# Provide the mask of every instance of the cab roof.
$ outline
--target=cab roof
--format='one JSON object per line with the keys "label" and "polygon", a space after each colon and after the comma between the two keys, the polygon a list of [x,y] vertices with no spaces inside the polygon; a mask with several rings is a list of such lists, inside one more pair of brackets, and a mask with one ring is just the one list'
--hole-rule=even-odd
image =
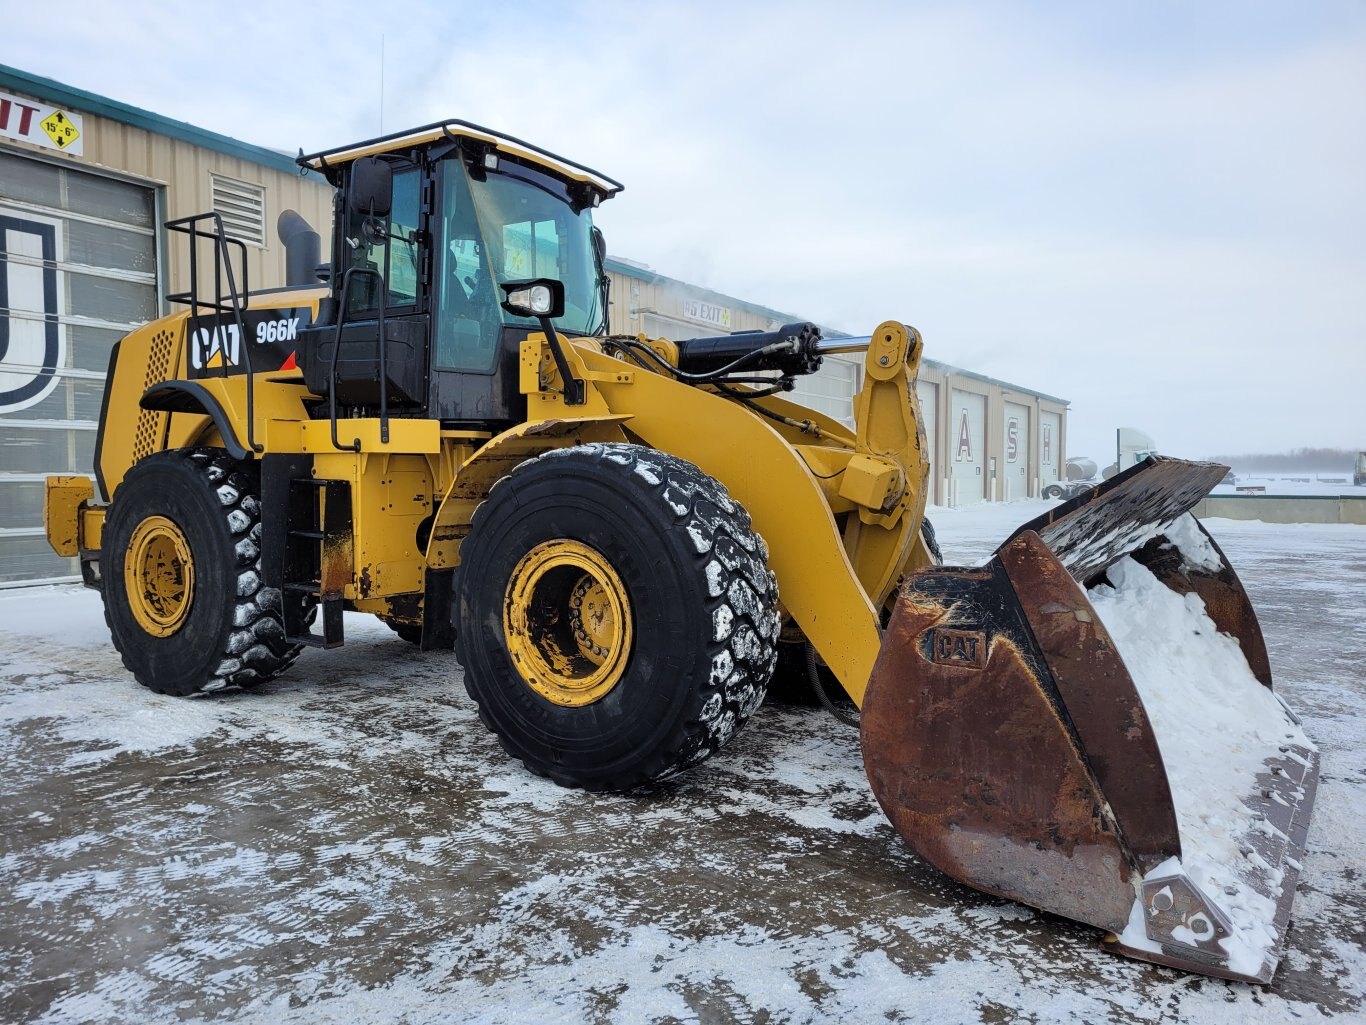
{"label": "cab roof", "polygon": [[463,120],[447,120],[375,138],[346,146],[305,155],[301,151],[297,161],[300,165],[314,170],[325,171],[362,157],[419,147],[442,140],[454,141],[466,138],[482,144],[491,150],[537,165],[562,178],[589,184],[602,192],[606,199],[625,188],[621,183],[582,164],[566,159],[528,142]]}

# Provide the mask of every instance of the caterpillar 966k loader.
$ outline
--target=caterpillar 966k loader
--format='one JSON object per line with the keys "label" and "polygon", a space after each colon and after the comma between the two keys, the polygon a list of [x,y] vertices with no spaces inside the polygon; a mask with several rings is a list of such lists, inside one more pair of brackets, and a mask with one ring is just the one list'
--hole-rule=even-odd
{"label": "caterpillar 966k loader", "polygon": [[[48,480],[48,537],[102,592],[112,637],[130,672],[148,688],[177,696],[259,684],[286,669],[304,647],[343,644],[343,610],[373,613],[426,650],[454,646],[482,720],[530,770],[587,790],[629,789],[689,767],[717,751],[761,704],[780,644],[808,644],[862,712],[863,753],[872,789],[900,833],[924,858],[964,883],[1096,925],[1134,956],[1232,978],[1269,979],[1280,953],[1317,775],[1314,750],[1274,696],[1256,618],[1232,569],[1188,511],[1225,469],[1154,457],[1021,527],[982,567],[941,567],[925,526],[927,461],[913,386],[923,347],[917,331],[890,320],[862,339],[824,339],[814,326],[682,341],[608,335],[604,248],[591,211],[622,188],[609,177],[512,138],[456,120],[299,159],[337,187],[330,268],[322,285],[296,216],[281,219],[305,244],[291,288],[250,292],[243,248],[212,214],[169,223],[195,250],[184,310],[127,335],[112,355],[95,465],[101,500],[85,477]],[[867,352],[854,430],[783,399],[782,389],[833,352]]]}

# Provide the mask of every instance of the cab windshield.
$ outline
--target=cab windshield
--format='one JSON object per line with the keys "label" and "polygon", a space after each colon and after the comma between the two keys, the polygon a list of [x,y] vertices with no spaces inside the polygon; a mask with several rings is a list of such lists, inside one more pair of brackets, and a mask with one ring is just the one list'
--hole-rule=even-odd
{"label": "cab windshield", "polygon": [[502,282],[535,278],[554,278],[564,283],[566,310],[555,326],[567,335],[599,335],[606,329],[601,276],[594,250],[590,209],[576,213],[564,182],[533,168],[502,158],[498,170],[477,169],[473,174],[462,159],[446,160],[442,182],[443,247],[439,254],[437,365],[451,370],[486,371],[492,369],[503,324],[539,326],[535,320],[513,316],[502,309]]}

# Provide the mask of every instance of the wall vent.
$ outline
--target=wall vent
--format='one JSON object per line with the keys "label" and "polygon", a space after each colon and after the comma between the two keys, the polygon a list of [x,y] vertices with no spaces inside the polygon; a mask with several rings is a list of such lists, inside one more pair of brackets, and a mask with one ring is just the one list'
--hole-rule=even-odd
{"label": "wall vent", "polygon": [[226,235],[252,245],[265,246],[265,191],[263,187],[211,173],[212,209],[222,217]]}

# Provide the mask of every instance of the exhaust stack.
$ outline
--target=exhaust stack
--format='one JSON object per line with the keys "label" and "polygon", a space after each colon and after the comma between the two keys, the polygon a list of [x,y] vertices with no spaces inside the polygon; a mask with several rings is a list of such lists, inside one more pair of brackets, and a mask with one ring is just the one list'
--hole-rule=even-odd
{"label": "exhaust stack", "polygon": [[277,220],[277,234],[286,252],[286,286],[291,287],[305,287],[318,284],[322,280],[318,274],[321,252],[320,237],[300,214],[293,210],[287,209],[281,212]]}

